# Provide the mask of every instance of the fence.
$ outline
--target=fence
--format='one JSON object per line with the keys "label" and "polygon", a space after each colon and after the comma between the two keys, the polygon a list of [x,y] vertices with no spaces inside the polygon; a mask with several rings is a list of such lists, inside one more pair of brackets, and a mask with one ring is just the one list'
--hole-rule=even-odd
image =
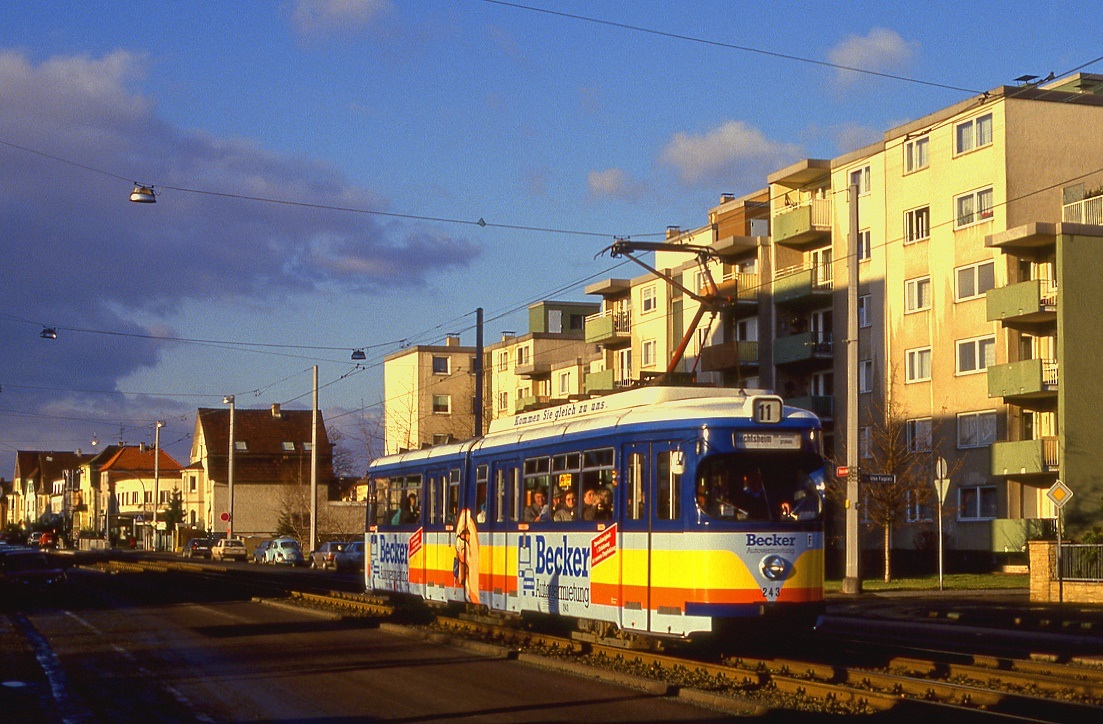
{"label": "fence", "polygon": [[1097,544],[1061,544],[1060,559],[1061,578],[1066,581],[1080,581],[1103,582],[1103,545]]}

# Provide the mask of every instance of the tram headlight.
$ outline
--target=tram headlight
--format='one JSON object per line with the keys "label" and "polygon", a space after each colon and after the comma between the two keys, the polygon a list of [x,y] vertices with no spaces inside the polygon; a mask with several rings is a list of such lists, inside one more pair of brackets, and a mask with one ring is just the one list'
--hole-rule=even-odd
{"label": "tram headlight", "polygon": [[772,581],[780,581],[788,578],[792,568],[792,564],[785,558],[777,554],[764,557],[760,564],[760,569],[764,577]]}

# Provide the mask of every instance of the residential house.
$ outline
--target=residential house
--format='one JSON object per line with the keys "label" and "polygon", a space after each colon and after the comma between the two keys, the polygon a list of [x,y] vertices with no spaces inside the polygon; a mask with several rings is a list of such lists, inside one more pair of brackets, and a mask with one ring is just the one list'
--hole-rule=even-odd
{"label": "residential house", "polygon": [[144,445],[121,445],[97,465],[102,509],[108,515],[107,528],[111,539],[116,542],[128,540],[141,541],[144,548],[160,550],[164,547],[164,514],[169,505],[173,491],[180,491],[182,466],[163,449],[157,450]]}

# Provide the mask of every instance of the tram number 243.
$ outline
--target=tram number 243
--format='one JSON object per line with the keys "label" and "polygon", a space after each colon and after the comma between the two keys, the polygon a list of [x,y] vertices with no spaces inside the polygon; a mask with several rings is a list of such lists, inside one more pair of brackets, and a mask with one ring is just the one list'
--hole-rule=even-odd
{"label": "tram number 243", "polygon": [[780,594],[781,590],[781,586],[769,586],[765,587],[762,587],[762,594],[767,600],[774,601]]}

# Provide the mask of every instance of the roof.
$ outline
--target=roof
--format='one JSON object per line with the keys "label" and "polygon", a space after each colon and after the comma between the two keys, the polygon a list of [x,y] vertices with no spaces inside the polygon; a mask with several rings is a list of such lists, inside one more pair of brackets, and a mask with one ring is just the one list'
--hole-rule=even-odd
{"label": "roof", "polygon": [[168,474],[181,471],[183,467],[163,449],[159,449],[158,465],[155,466],[154,450],[150,448],[130,446],[123,446],[116,451],[114,455],[101,465],[99,469],[102,472],[154,472],[156,466],[161,474]]}
{"label": "roof", "polygon": [[61,478],[66,470],[76,470],[96,456],[89,454],[82,454],[66,451],[17,451],[14,479],[22,481],[31,480],[37,480],[40,484],[53,481]]}
{"label": "roof", "polygon": [[[312,432],[312,410],[280,410],[276,415],[269,409],[249,409],[235,408],[234,437],[236,443],[244,443],[244,449],[235,448],[235,483],[256,483],[289,482],[304,474],[309,479],[310,444]],[[199,408],[197,414],[196,443],[201,437],[206,450],[197,449],[193,444],[193,456],[203,456],[192,463],[204,463],[211,480],[226,481],[229,444],[229,408]],[[318,424],[319,480],[328,481],[332,476],[332,449],[320,410]]]}

